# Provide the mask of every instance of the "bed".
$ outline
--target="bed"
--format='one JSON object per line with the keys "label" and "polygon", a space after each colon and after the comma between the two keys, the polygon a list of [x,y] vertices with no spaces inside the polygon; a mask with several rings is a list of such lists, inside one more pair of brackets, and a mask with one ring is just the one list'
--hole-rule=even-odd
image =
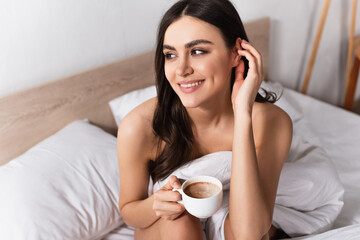
{"label": "bed", "polygon": [[[153,95],[154,74],[153,69],[153,59],[154,51],[145,53],[74,75],[15,93],[0,98],[0,238],[8,239],[133,239],[133,229],[123,223],[117,204],[120,189],[119,183],[116,154],[116,135],[117,125],[123,116],[140,102]],[[326,156],[326,161],[334,166],[338,178],[344,191],[341,195],[342,205],[335,219],[325,227],[301,237],[293,234],[293,239],[356,239],[360,234],[360,152],[358,146],[360,139],[360,116],[283,87],[279,84],[270,82],[265,86],[280,92],[283,100],[278,105],[288,112],[294,123],[294,135],[299,136],[312,146],[322,149],[322,156]],[[268,70],[269,60],[270,19],[266,18],[244,24],[250,40],[263,54],[265,77]]]}

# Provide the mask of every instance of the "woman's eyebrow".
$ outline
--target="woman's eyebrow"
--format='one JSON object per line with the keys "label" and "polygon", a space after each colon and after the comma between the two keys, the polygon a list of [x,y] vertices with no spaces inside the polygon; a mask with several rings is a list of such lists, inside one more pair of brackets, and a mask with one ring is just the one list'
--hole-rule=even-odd
{"label": "woman's eyebrow", "polygon": [[[201,44],[214,44],[214,43],[208,40],[202,39],[197,39],[185,44],[185,48],[190,48],[196,45]],[[163,49],[175,50],[176,49],[172,46],[165,44],[163,45]]]}

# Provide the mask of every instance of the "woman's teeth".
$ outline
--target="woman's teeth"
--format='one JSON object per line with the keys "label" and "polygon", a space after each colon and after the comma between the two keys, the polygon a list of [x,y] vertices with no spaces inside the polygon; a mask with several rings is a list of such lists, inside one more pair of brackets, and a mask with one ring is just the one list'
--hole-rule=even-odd
{"label": "woman's teeth", "polygon": [[203,80],[201,80],[199,81],[194,83],[188,84],[180,84],[181,87],[189,88],[192,87],[197,86],[201,84],[202,84]]}

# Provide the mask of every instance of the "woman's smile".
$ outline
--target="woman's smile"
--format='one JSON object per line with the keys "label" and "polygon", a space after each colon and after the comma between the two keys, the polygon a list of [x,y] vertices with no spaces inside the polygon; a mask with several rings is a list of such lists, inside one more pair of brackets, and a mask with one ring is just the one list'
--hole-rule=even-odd
{"label": "woman's smile", "polygon": [[203,84],[205,80],[203,79],[204,80],[199,80],[183,81],[179,83],[178,84],[178,85],[180,89],[183,93],[191,93],[199,89]]}

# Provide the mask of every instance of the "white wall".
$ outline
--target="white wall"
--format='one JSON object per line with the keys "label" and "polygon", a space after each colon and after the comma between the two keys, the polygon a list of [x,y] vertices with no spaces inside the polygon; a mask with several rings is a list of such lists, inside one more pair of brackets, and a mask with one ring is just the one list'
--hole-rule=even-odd
{"label": "white wall", "polygon": [[166,0],[149,0],[133,1],[111,0],[0,0],[0,96],[25,88],[63,77],[139,53],[153,48],[155,41],[155,34],[158,22],[162,14],[170,3]]}
{"label": "white wall", "polygon": [[[0,96],[76,73],[154,48],[156,31],[161,16],[175,0],[139,0],[135,1],[113,0],[31,0],[0,0]],[[264,16],[270,16],[272,20],[269,79],[282,82],[286,86],[297,90],[301,89],[302,84],[322,8],[323,0],[233,0],[243,20],[248,21]],[[348,39],[350,24],[351,0],[333,0],[331,4],[308,92],[309,95],[334,104],[341,104],[343,100]],[[360,2],[357,8],[356,34],[360,34]],[[360,82],[357,88],[356,98],[360,98]]]}

